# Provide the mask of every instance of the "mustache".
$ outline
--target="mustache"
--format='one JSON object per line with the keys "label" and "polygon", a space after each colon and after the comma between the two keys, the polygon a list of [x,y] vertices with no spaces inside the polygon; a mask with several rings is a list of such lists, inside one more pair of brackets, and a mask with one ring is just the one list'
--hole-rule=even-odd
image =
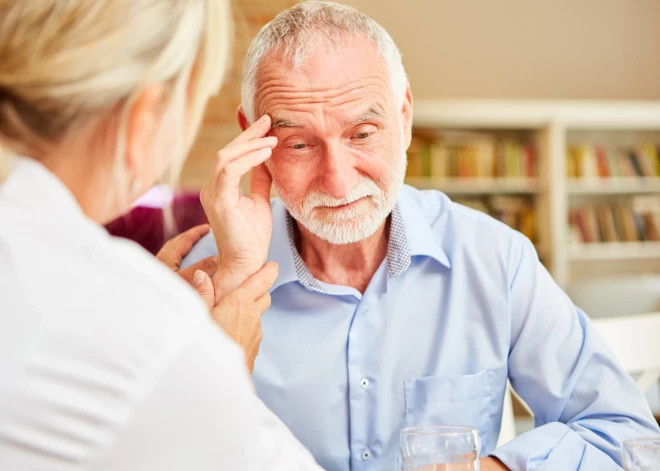
{"label": "mustache", "polygon": [[366,197],[372,197],[381,195],[382,191],[379,185],[373,180],[367,177],[361,176],[358,182],[349,192],[344,198],[338,199],[320,190],[314,190],[306,195],[303,206],[307,208],[324,207],[337,207],[347,205]]}

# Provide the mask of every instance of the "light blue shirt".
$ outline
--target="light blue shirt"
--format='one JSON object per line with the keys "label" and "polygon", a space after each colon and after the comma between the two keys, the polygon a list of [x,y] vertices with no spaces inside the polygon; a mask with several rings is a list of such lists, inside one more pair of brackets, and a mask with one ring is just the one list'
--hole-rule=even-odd
{"label": "light blue shirt", "polygon": [[[622,440],[660,433],[643,395],[597,335],[587,316],[571,302],[546,271],[528,239],[486,215],[451,202],[443,193],[405,187],[392,214],[388,254],[363,294],[350,287],[327,284],[313,278],[292,243],[293,222],[279,199],[273,202],[274,230],[268,258],[279,263],[280,275],[272,290],[272,307],[262,316],[263,338],[253,375],[258,395],[278,415],[327,471],[397,470],[399,433],[404,426],[428,424],[460,424],[478,427],[482,440],[482,455],[493,454],[513,470],[535,469],[557,471],[584,470],[602,471],[619,469]],[[534,412],[537,427],[496,450],[507,378]],[[185,265],[218,252],[211,234],[198,243],[184,261]]]}

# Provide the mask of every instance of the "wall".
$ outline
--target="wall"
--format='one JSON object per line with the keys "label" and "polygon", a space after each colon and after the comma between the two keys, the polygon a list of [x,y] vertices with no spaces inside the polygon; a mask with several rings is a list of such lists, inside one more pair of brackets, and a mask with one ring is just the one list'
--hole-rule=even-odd
{"label": "wall", "polygon": [[442,0],[344,0],[371,16],[390,32],[401,49],[416,98],[533,98],[618,99],[660,99],[660,0]]}

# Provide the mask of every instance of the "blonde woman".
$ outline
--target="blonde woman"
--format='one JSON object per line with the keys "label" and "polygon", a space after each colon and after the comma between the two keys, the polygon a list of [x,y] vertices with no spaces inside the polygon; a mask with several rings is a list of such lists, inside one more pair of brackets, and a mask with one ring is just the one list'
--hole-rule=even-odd
{"label": "blonde woman", "polygon": [[[0,139],[3,154],[12,154],[11,168],[0,190],[0,470],[288,470],[319,469],[287,430],[253,395],[244,358],[252,364],[260,340],[259,316],[269,304],[267,291],[278,271],[269,264],[236,288],[236,276],[224,284],[197,271],[199,292],[207,296],[208,308],[183,280],[134,244],[110,238],[99,225],[126,210],[134,199],[158,181],[175,179],[197,128],[207,99],[218,88],[226,62],[230,24],[227,1],[219,0],[0,0]],[[226,175],[246,172],[266,158],[273,144],[248,130],[241,138],[244,151],[218,160],[206,191],[226,201],[236,198],[223,215],[214,219],[213,229],[229,241],[218,261],[218,272],[227,276],[238,256],[231,251],[233,217],[239,226],[259,215],[259,205],[226,190]],[[211,320],[207,307],[228,336]]]}

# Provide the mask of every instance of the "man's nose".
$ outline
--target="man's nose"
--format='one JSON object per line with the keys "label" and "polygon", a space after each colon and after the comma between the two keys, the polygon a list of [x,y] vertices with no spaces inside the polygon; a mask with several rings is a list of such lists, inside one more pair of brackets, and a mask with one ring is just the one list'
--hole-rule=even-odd
{"label": "man's nose", "polygon": [[349,152],[338,143],[328,143],[324,150],[321,186],[322,191],[337,199],[342,199],[346,197],[351,189],[358,183],[358,173],[354,166],[353,159]]}

